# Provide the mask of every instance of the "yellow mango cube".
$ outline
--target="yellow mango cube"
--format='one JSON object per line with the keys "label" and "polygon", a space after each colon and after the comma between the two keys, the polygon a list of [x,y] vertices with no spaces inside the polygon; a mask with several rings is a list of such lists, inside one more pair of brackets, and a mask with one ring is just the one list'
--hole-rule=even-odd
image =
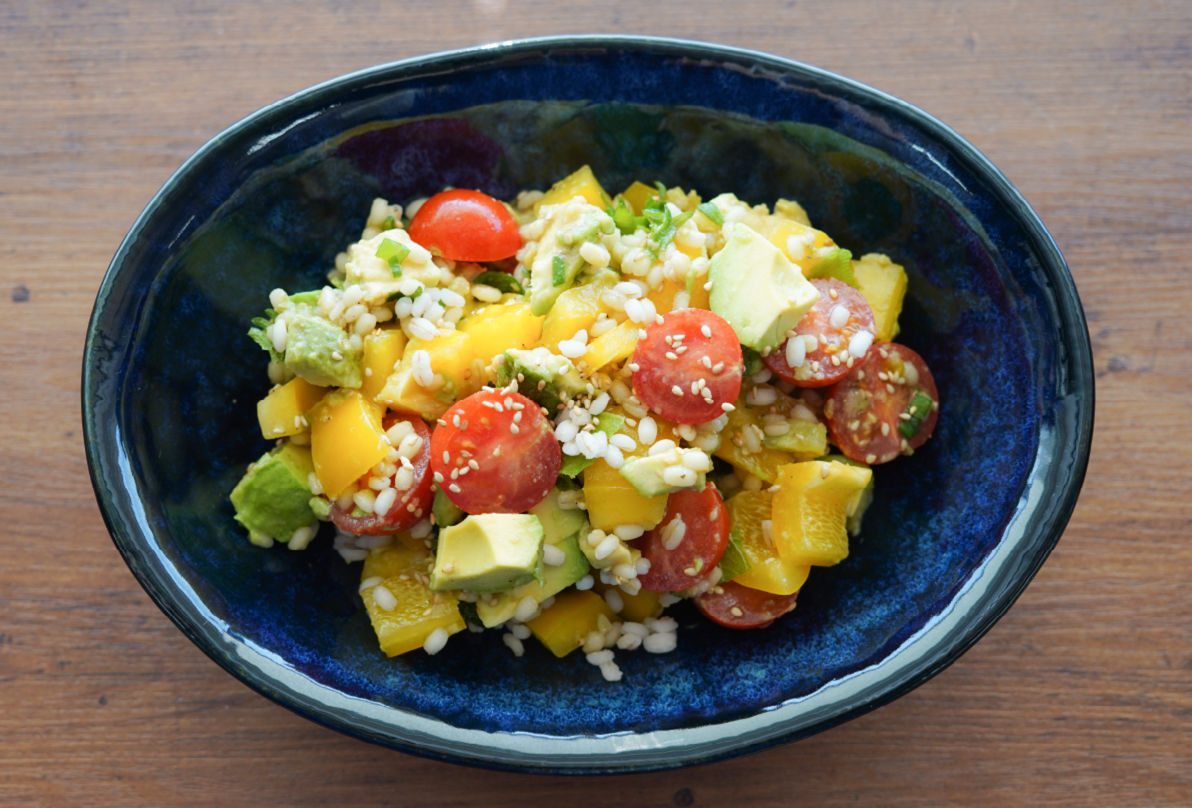
{"label": "yellow mango cube", "polygon": [[848,556],[847,519],[873,476],[869,467],[832,461],[814,460],[780,466],[771,508],[773,541],[779,555],[785,562],[824,566],[837,564]]}
{"label": "yellow mango cube", "polygon": [[750,564],[750,568],[734,577],[734,581],[748,587],[779,595],[790,595],[799,590],[808,578],[811,568],[809,564],[788,561],[779,556],[773,539],[772,514],[772,493],[766,490],[756,491],[744,490],[731,497],[725,504],[734,536],[738,538],[743,553]]}
{"label": "yellow mango cube", "polygon": [[624,476],[602,459],[598,459],[583,472],[583,485],[584,499],[591,528],[610,532],[620,525],[640,525],[647,529],[656,526],[664,517],[668,498],[666,494],[650,497],[643,497]]}
{"label": "yellow mango cube", "polygon": [[[480,389],[485,380],[483,363],[476,361],[469,334],[457,330],[440,333],[430,340],[410,339],[396,370],[390,375],[381,391],[377,395],[377,400],[395,409],[420,414],[425,420],[434,420],[443,414],[453,401]],[[433,380],[430,386],[422,386],[414,369],[418,351],[425,351],[429,359]]]}
{"label": "yellow mango cube", "polygon": [[602,369],[608,365],[626,360],[633,355],[638,339],[639,324],[626,320],[590,342],[585,353],[580,357],[577,366],[581,373],[588,376]]}
{"label": "yellow mango cube", "polygon": [[907,274],[901,265],[893,263],[890,258],[882,254],[871,253],[862,256],[860,260],[852,262],[853,271],[859,289],[872,309],[875,322],[875,334],[877,341],[892,341],[899,331],[898,319],[901,312],[908,283]]}
{"label": "yellow mango cube", "polygon": [[490,305],[478,310],[461,323],[460,329],[470,337],[470,347],[475,358],[486,366],[499,354],[511,349],[526,349],[534,345],[540,337],[545,316],[533,315],[529,302],[513,301],[507,303]]}
{"label": "yellow mango cube", "polygon": [[[656,287],[650,289],[646,296],[654,305],[657,313],[664,314],[680,307],[708,309],[710,305],[709,301],[710,297],[709,292],[704,286],[707,280],[706,276],[700,276],[689,283],[668,278]],[[684,306],[676,305],[680,301]]]}
{"label": "yellow mango cube", "polygon": [[633,210],[634,214],[641,215],[647,202],[658,194],[657,189],[640,181],[635,181],[620,194],[626,201]]}
{"label": "yellow mango cube", "polygon": [[460,613],[456,596],[449,592],[433,592],[426,583],[431,560],[429,552],[419,544],[400,541],[374,552],[363,562],[361,582],[373,580],[372,584],[362,589],[361,596],[381,649],[386,655],[391,657],[423,647],[428,637],[439,628],[449,636],[465,629],[466,625]]}
{"label": "yellow mango cube", "polygon": [[560,341],[570,340],[580,329],[589,330],[601,313],[612,314],[610,310],[600,300],[602,294],[613,286],[616,276],[607,279],[577,286],[569,289],[560,294],[545,317],[538,344],[555,351]]}
{"label": "yellow mango cube", "polygon": [[296,377],[285,383],[273,387],[265,397],[258,402],[257,409],[258,421],[263,437],[269,440],[295,435],[304,432],[308,426],[306,414],[312,407],[320,401],[326,392],[326,388],[314,385],[300,377]]}
{"label": "yellow mango cube", "polygon": [[535,204],[535,214],[542,206],[558,204],[565,202],[577,196],[581,196],[589,203],[602,209],[608,204],[609,198],[588,165],[584,165],[573,173],[555,183]]}
{"label": "yellow mango cube", "polygon": [[311,454],[315,473],[325,494],[333,499],[341,494],[355,481],[383,459],[392,447],[382,428],[383,407],[366,399],[357,390],[337,390],[329,393],[310,411]]}
{"label": "yellow mango cube", "polygon": [[603,598],[592,590],[582,591],[571,589],[557,595],[553,604],[526,624],[537,639],[557,657],[562,658],[583,645],[590,632],[600,630],[601,616],[610,622],[615,619],[615,614]]}
{"label": "yellow mango cube", "polygon": [[405,333],[399,328],[377,329],[363,338],[363,380],[360,391],[366,398],[375,399],[396,367],[402,356],[406,343]]}

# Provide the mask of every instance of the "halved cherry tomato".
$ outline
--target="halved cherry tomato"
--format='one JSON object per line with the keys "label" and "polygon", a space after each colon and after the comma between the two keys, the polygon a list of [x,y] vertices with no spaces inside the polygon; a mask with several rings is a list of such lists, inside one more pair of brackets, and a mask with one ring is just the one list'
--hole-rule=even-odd
{"label": "halved cherry tomato", "polygon": [[[869,304],[858,290],[835,278],[817,278],[810,281],[820,293],[820,297],[795,326],[793,336],[764,358],[765,365],[779,377],[793,384],[804,387],[826,386],[841,379],[863,360],[874,338],[874,317]],[[788,351],[788,344],[795,339],[803,340],[803,345]],[[853,353],[851,347],[859,352],[859,356]],[[813,337],[813,347],[807,346]],[[794,366],[787,361],[794,358]]]}
{"label": "halved cherry tomato", "polygon": [[752,589],[730,581],[713,587],[694,599],[696,607],[708,618],[719,624],[730,628],[745,629],[761,628],[769,625],[777,618],[793,610],[796,604],[797,592],[790,595],[776,595]]}
{"label": "halved cherry tomato", "polygon": [[432,435],[430,462],[435,481],[453,503],[468,513],[520,513],[539,503],[555,484],[562,462],[561,448],[541,407],[521,394],[501,389],[485,388],[458,401],[447,410]]}
{"label": "halved cherry tomato", "polygon": [[939,397],[933,377],[921,356],[906,346],[895,343],[879,343],[872,348],[864,362],[829,391],[823,408],[831,440],[848,458],[871,465],[890,461],[902,453],[909,453],[923,444],[930,436],[937,422]]}
{"label": "halved cherry tomato", "polygon": [[[383,535],[397,532],[412,526],[428,512],[433,499],[432,480],[429,468],[431,434],[426,424],[419,418],[405,418],[392,413],[384,419],[383,426],[387,430],[402,420],[407,421],[421,442],[412,458],[408,458],[409,468],[412,473],[412,485],[397,492],[397,498],[384,514],[371,513],[356,515],[336,504],[331,507],[330,518],[339,529],[352,533],[363,535]],[[396,484],[403,483],[411,476],[400,470],[406,463],[398,463],[398,471],[390,478],[390,487],[396,488]]]}
{"label": "halved cherry tomato", "polygon": [[636,395],[647,407],[673,423],[694,424],[709,421],[723,414],[723,404],[734,402],[739,394],[744,368],[742,352],[734,330],[724,319],[705,309],[688,308],[671,311],[645,329],[645,336],[638,341],[633,357],[633,384]]}
{"label": "halved cherry tomato", "polygon": [[728,513],[716,486],[710,482],[701,490],[688,489],[671,493],[668,498],[666,514],[658,526],[645,534],[637,545],[644,557],[650,561],[649,572],[638,577],[644,589],[661,592],[671,592],[685,590],[707,578],[719,562],[728,545],[730,526]]}
{"label": "halved cherry tomato", "polygon": [[516,220],[501,202],[479,191],[454,189],[434,194],[415,213],[408,228],[409,235],[417,243],[434,253],[450,260],[480,262],[499,261],[513,256],[523,244]]}

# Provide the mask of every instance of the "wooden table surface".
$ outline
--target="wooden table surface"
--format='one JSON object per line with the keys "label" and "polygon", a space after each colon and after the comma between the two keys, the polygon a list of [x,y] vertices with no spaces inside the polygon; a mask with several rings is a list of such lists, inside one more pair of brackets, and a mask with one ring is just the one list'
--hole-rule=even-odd
{"label": "wooden table surface", "polygon": [[[0,383],[2,558],[0,562],[0,805],[657,805],[1192,805],[1192,444],[1188,400],[1192,363],[1192,4],[1177,2],[839,2],[832,4],[770,0],[667,3],[444,0],[434,3],[36,2],[1,0],[0,10],[0,253]],[[1089,320],[1098,386],[1094,449],[1082,497],[1060,544],[1021,599],[978,645],[933,680],[891,705],[802,742],[719,763],[666,773],[581,779],[497,773],[425,760],[338,735],[265,700],[215,666],[158,611],[125,567],[106,532],[90,488],[80,437],[80,360],[87,318],[107,263],[137,214],[172,171],[210,136],[268,102],[335,75],[383,61],[498,39],[577,32],[633,32],[711,40],[773,52],[831,69],[908,100],[949,123],[993,159],[1036,208],[1068,259]]]}

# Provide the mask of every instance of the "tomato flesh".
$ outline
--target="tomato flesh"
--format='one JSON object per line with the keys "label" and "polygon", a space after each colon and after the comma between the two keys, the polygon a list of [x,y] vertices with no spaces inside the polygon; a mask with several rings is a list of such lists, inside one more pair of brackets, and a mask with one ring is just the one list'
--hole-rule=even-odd
{"label": "tomato flesh", "polygon": [[[765,365],[783,380],[802,387],[817,387],[830,385],[844,377],[863,361],[873,340],[875,320],[869,304],[858,290],[835,278],[818,278],[810,281],[821,294],[816,302],[798,322],[788,340],[764,358]],[[801,351],[788,351],[788,344],[795,339],[805,340]],[[794,367],[787,362],[792,353],[797,361]],[[858,350],[859,357],[850,350],[850,346]],[[806,347],[809,341],[816,347]],[[856,336],[863,333],[869,336]]]}
{"label": "tomato flesh", "polygon": [[797,592],[790,595],[777,595],[754,589],[730,581],[711,588],[694,599],[696,607],[709,619],[725,627],[740,629],[762,628],[769,625],[776,619],[793,610],[796,604]]}
{"label": "tomato flesh", "polygon": [[[890,461],[923,445],[933,432],[938,418],[938,391],[926,362],[912,349],[898,343],[879,343],[872,348],[864,362],[827,392],[824,409],[831,440],[848,458],[871,465]],[[933,402],[927,414],[909,412],[917,393]],[[919,419],[913,435],[903,435],[903,422]]]}
{"label": "tomato flesh", "polygon": [[485,388],[453,404],[439,422],[430,440],[430,464],[436,482],[452,502],[467,513],[522,513],[543,500],[555,484],[562,462],[562,451],[549,422],[539,405],[519,393],[499,389]]}
{"label": "tomato flesh", "polygon": [[[330,513],[331,521],[340,529],[357,535],[382,535],[394,533],[411,527],[428,512],[433,499],[432,480],[429,468],[431,437],[430,430],[420,418],[405,418],[395,415],[389,415],[382,424],[387,430],[404,419],[409,424],[421,442],[414,457],[408,459],[412,473],[413,485],[402,491],[398,491],[397,498],[384,514],[370,513],[354,514],[355,508],[345,509],[337,503],[332,506]],[[394,488],[399,475],[404,476],[400,470],[402,464],[398,464],[399,470],[391,476],[389,486]]]}
{"label": "tomato flesh", "polygon": [[638,341],[633,357],[633,384],[635,393],[644,405],[673,423],[696,424],[712,420],[724,413],[723,405],[733,403],[739,394],[744,370],[743,354],[735,333],[727,321],[708,310],[690,308],[671,311],[645,329],[645,336]]}
{"label": "tomato flesh", "polygon": [[453,189],[433,195],[416,211],[408,227],[408,233],[413,240],[433,253],[454,261],[487,262],[504,260],[514,255],[523,244],[516,221],[510,212],[500,201],[479,191],[460,189]]}
{"label": "tomato flesh", "polygon": [[643,555],[651,563],[648,572],[638,577],[644,589],[661,592],[672,592],[685,590],[706,579],[720,561],[728,545],[730,526],[728,512],[716,487],[710,482],[701,490],[687,489],[671,493],[668,498],[666,514],[658,526],[644,535],[637,545]]}

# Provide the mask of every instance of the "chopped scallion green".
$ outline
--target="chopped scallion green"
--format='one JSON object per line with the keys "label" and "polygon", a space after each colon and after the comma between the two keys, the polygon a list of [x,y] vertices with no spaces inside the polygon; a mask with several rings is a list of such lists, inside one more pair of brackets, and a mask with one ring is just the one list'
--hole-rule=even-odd
{"label": "chopped scallion green", "polygon": [[711,201],[700,203],[697,210],[718,226],[723,226],[724,222],[724,217],[718,208]]}
{"label": "chopped scallion green", "polygon": [[552,260],[552,282],[554,286],[563,286],[566,282],[566,261],[562,255],[555,255]]}
{"label": "chopped scallion green", "polygon": [[900,420],[898,430],[903,437],[909,439],[915,436],[919,431],[923,422],[931,411],[934,405],[932,398],[921,391],[916,391],[909,404],[905,413],[907,417]]}
{"label": "chopped scallion green", "polygon": [[386,261],[393,272],[394,276],[399,276],[401,272],[400,268],[401,264],[409,254],[410,251],[408,247],[398,242],[388,238],[384,238],[376,251],[376,256]]}
{"label": "chopped scallion green", "polygon": [[524,294],[524,287],[509,273],[492,270],[480,272],[473,281],[474,284],[480,284],[493,287],[504,293]]}

